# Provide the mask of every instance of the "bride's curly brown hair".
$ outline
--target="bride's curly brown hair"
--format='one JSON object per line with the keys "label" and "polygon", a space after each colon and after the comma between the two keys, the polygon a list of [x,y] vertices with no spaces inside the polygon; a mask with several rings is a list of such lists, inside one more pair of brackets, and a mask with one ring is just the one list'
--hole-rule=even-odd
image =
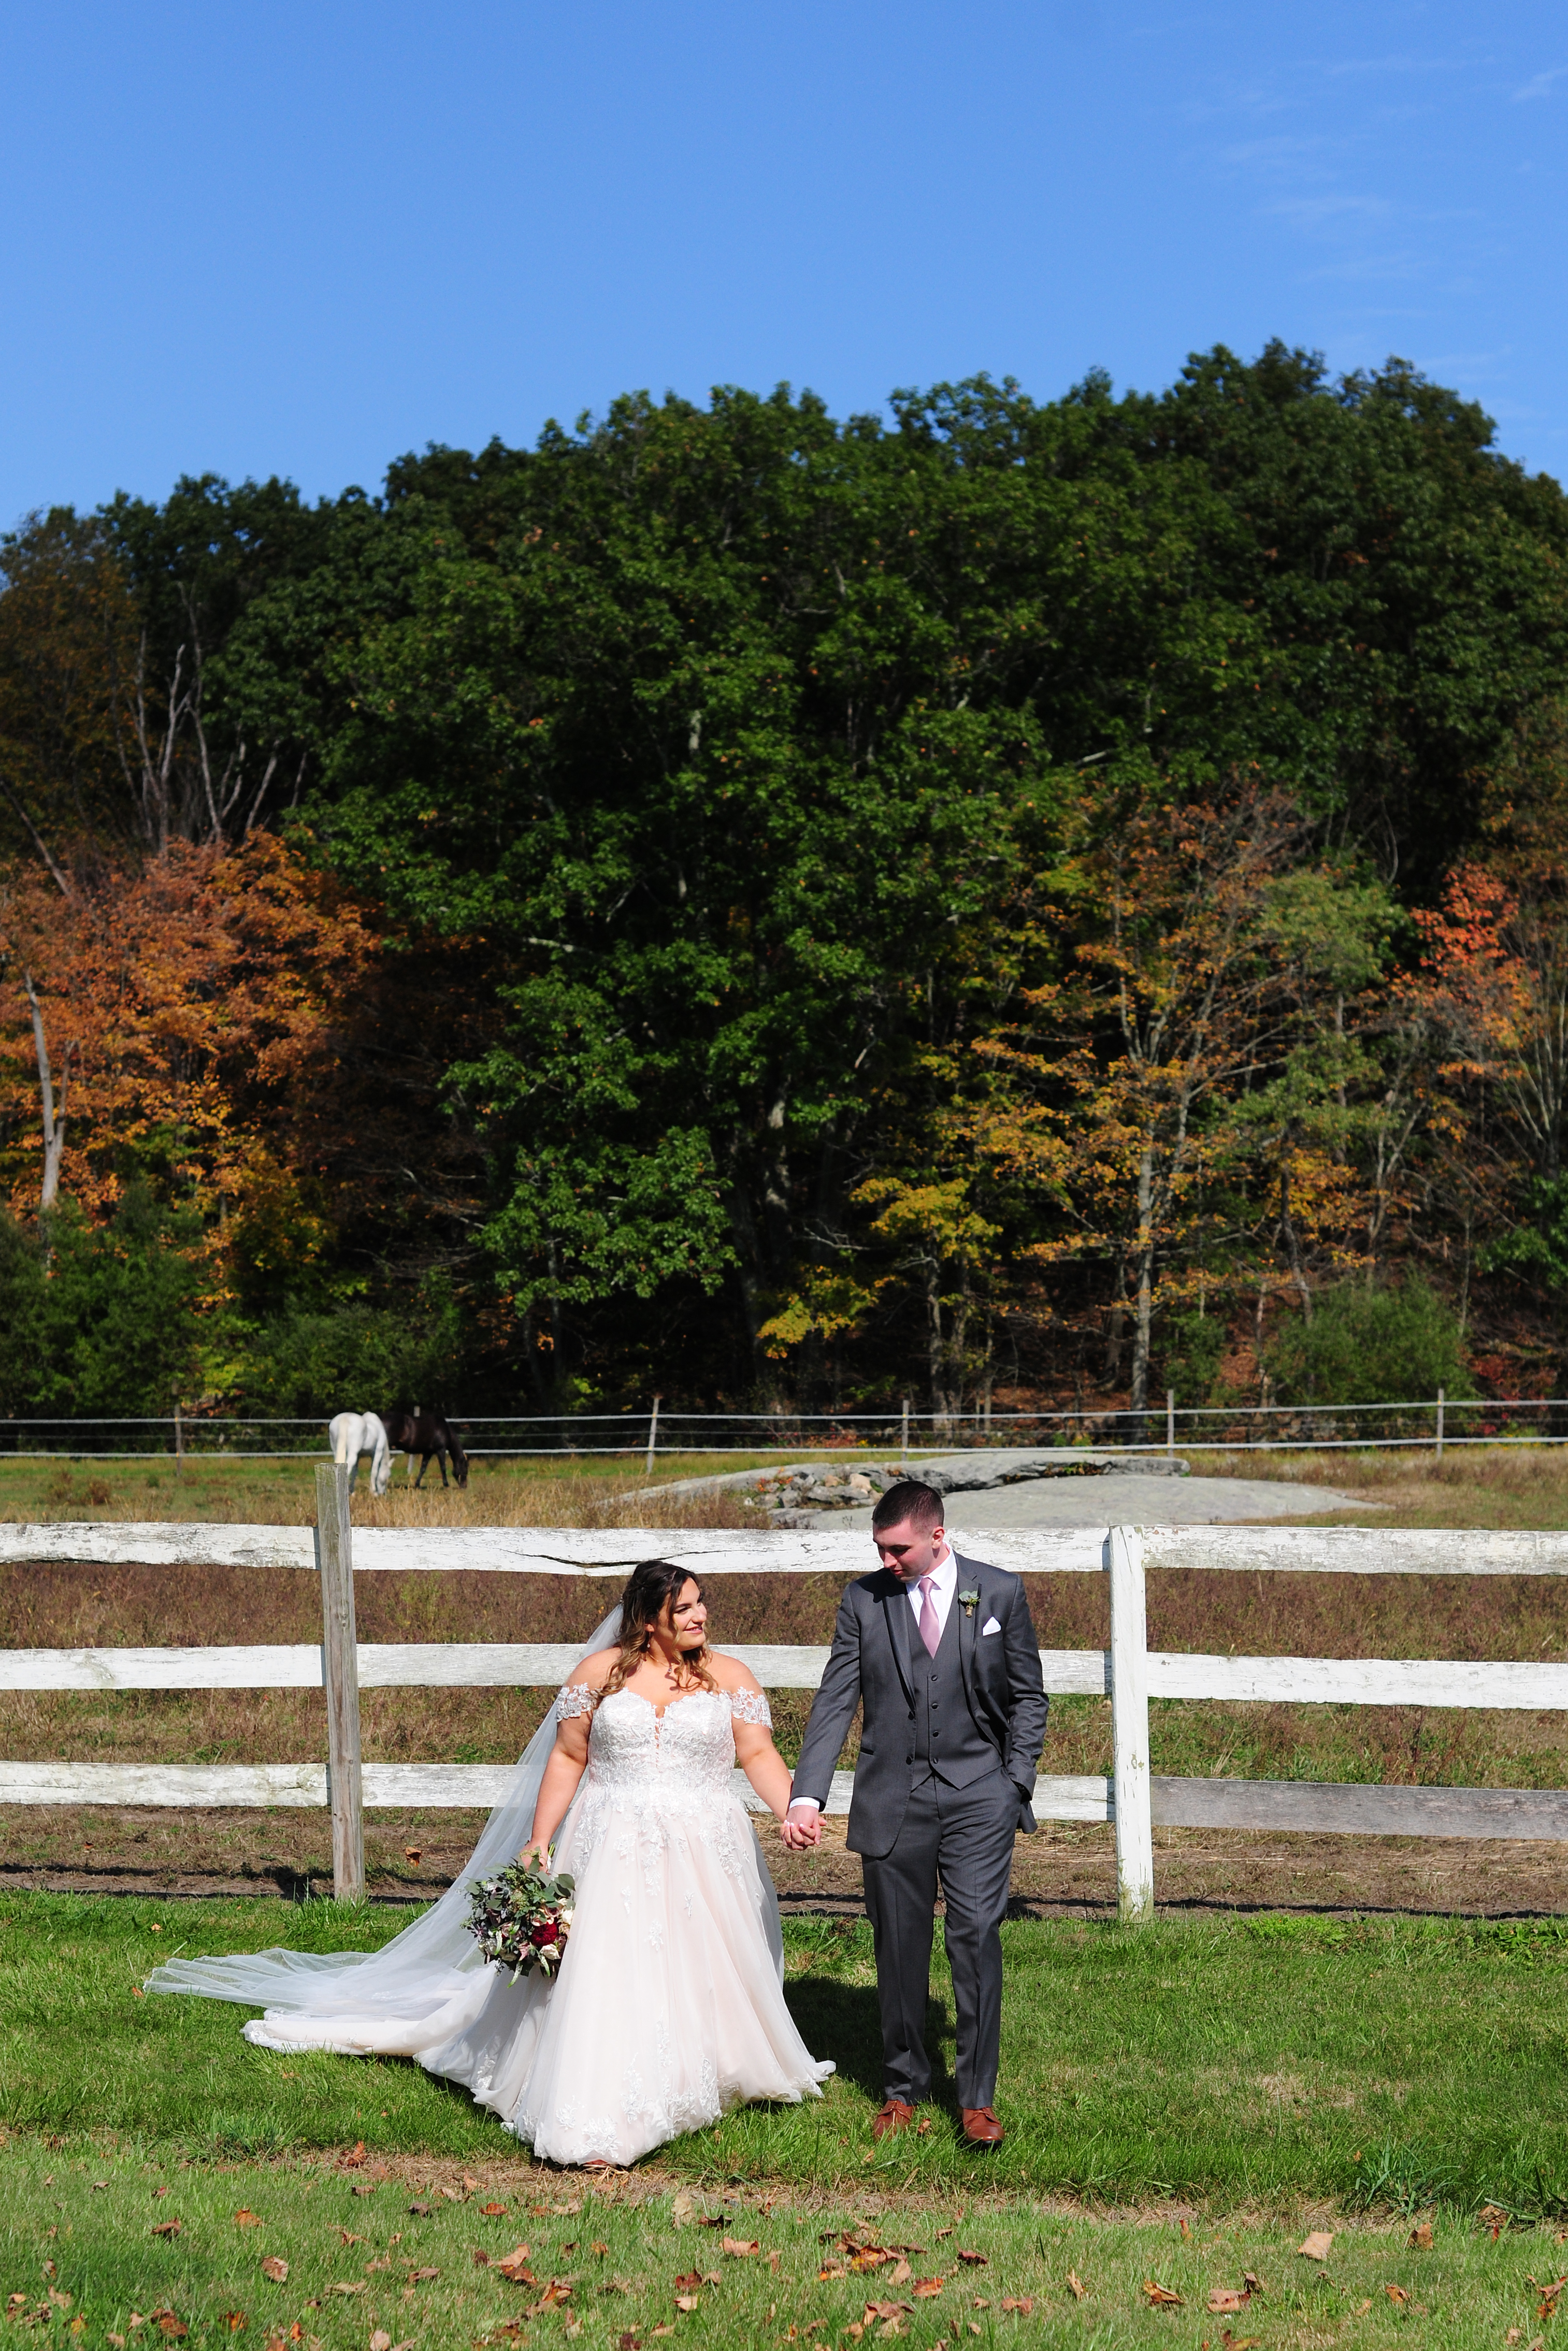
{"label": "bride's curly brown hair", "polygon": [[[632,1573],[622,1594],[618,1657],[599,1694],[601,1701],[618,1691],[646,1658],[655,1628],[688,1583],[696,1583],[699,1597],[705,1596],[700,1581],[687,1568],[667,1562],[643,1562]],[[708,1667],[709,1650],[706,1639],[701,1648],[678,1661],[675,1677],[678,1687],[716,1690],[717,1686]]]}

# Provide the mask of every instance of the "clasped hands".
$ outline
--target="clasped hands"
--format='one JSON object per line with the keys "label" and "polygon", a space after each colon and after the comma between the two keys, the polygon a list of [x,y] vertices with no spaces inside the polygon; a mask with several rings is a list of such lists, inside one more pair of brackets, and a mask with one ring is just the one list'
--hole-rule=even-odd
{"label": "clasped hands", "polygon": [[779,1833],[784,1845],[792,1850],[808,1849],[819,1845],[821,1840],[821,1813],[816,1806],[807,1803],[791,1804],[779,1823]]}

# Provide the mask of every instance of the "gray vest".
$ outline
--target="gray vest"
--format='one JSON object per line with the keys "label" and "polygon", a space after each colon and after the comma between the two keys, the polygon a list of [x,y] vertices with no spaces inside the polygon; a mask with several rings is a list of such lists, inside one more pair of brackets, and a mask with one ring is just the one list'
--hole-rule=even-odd
{"label": "gray vest", "polygon": [[962,1610],[955,1593],[936,1656],[929,1657],[919,1636],[917,1619],[912,1608],[908,1628],[911,1673],[915,1699],[911,1728],[912,1786],[919,1786],[930,1777],[956,1789],[966,1788],[1001,1768],[999,1750],[980,1729],[969,1708],[963,1684],[958,1636]]}

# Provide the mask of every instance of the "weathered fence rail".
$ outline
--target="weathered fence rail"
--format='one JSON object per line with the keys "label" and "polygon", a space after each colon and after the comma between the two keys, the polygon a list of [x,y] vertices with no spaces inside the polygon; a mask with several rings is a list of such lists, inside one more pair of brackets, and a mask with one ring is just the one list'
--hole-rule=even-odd
{"label": "weathered fence rail", "polygon": [[[353,1574],[367,1572],[564,1573],[619,1581],[643,1558],[685,1561],[701,1574],[824,1573],[846,1579],[867,1567],[867,1539],[855,1530],[732,1531],[350,1529],[344,1472],[319,1467],[317,1529],[91,1524],[0,1527],[0,1560],[312,1569],[322,1580],[322,1644],[0,1650],[0,1690],[321,1688],[328,1692],[328,1761],[210,1766],[49,1761],[0,1764],[0,1803],[329,1807],[332,1817],[335,1891],[347,1899],[363,1893],[363,1808],[487,1807],[501,1798],[510,1766],[363,1762],[357,1703],[361,1687],[555,1687],[580,1654],[575,1644],[358,1643],[353,1627]],[[1159,1699],[1568,1709],[1568,1664],[1260,1657],[1149,1651],[1145,1597],[1149,1569],[1472,1574],[1568,1574],[1568,1536],[1519,1532],[1382,1531],[1358,1528],[1091,1526],[985,1536],[985,1555],[1014,1572],[1106,1574],[1110,1588],[1111,1648],[1040,1652],[1047,1690],[1112,1698],[1113,1775],[1040,1777],[1034,1800],[1040,1819],[1114,1823],[1121,1915],[1138,1920],[1154,1904],[1154,1825],[1568,1840],[1568,1792],[1160,1778],[1150,1769],[1149,1706]],[[766,1688],[816,1688],[830,1653],[821,1646],[733,1645]],[[828,1811],[848,1811],[853,1774],[836,1772]]]}

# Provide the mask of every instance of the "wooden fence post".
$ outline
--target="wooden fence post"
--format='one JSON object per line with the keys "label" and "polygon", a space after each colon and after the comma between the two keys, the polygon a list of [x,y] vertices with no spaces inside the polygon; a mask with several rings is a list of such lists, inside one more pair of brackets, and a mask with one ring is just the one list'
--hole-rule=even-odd
{"label": "wooden fence post", "polygon": [[323,1668],[328,1713],[329,1779],[335,1899],[361,1902],[365,1893],[360,1713],[348,1468],[320,1463],[316,1469],[318,1562],[321,1578],[323,1625]]}
{"label": "wooden fence post", "polygon": [[1176,1392],[1172,1389],[1166,1389],[1166,1451],[1168,1456],[1174,1457],[1176,1449]]}
{"label": "wooden fence post", "polygon": [[1110,1592],[1114,1813],[1119,1915],[1124,1923],[1139,1923],[1152,1917],[1154,1901],[1145,1586],[1141,1531],[1137,1528],[1111,1527],[1105,1544]]}
{"label": "wooden fence post", "polygon": [[901,1458],[907,1459],[909,1446],[909,1400],[906,1395],[902,1400],[901,1444],[900,1448]]}
{"label": "wooden fence post", "polygon": [[1436,1421],[1436,1458],[1439,1461],[1443,1458],[1445,1429],[1445,1389],[1440,1385],[1437,1392]]}
{"label": "wooden fence post", "polygon": [[645,1468],[645,1474],[651,1476],[653,1472],[656,1450],[659,1411],[662,1398],[657,1393],[653,1397],[650,1421]]}

